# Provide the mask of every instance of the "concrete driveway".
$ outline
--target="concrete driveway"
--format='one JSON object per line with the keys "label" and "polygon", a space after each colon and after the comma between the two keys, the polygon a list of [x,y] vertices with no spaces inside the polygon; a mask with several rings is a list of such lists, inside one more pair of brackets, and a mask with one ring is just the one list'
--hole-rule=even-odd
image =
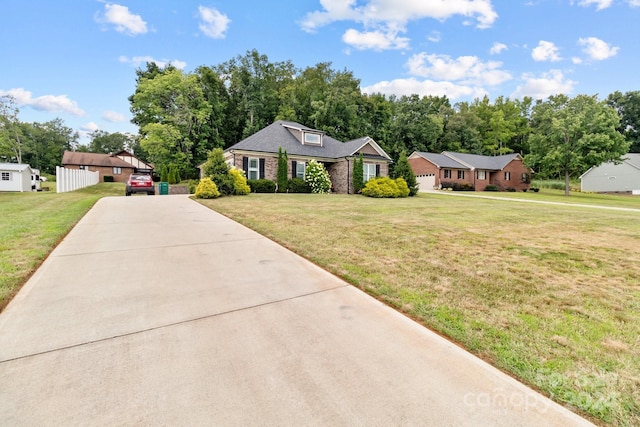
{"label": "concrete driveway", "polygon": [[562,426],[591,425],[583,419],[321,269],[262,236],[182,196],[110,197],[100,200],[59,245],[0,316],[0,425],[105,425],[312,425]]}

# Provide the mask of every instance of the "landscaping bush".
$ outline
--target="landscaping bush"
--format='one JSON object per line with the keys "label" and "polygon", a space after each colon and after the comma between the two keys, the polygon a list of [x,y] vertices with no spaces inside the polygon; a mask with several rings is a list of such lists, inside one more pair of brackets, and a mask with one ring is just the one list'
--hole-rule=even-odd
{"label": "landscaping bush", "polygon": [[257,193],[274,193],[276,189],[276,182],[266,179],[259,179],[257,180],[248,180],[247,182],[252,192]]}
{"label": "landscaping bush", "polygon": [[300,178],[292,178],[288,180],[287,187],[287,191],[291,193],[310,193],[311,189],[304,179]]}
{"label": "landscaping bush", "polygon": [[318,162],[314,159],[307,163],[305,171],[305,180],[311,188],[311,192],[314,193],[325,194],[330,192],[331,188],[331,182],[329,174],[323,164]]}
{"label": "landscaping bush", "polygon": [[103,175],[103,181],[106,182],[114,182],[114,178],[113,176],[109,176],[105,175],[104,177]]}
{"label": "landscaping bush", "polygon": [[199,180],[189,180],[188,182],[189,194],[194,194],[199,183]]}
{"label": "landscaping bush", "polygon": [[487,185],[484,190],[484,191],[493,192],[498,192],[499,190],[499,188],[495,185]]}
{"label": "landscaping bush", "polygon": [[444,189],[451,189],[454,191],[474,191],[475,189],[473,185],[467,183],[449,182],[442,182],[441,184],[441,188]]}
{"label": "landscaping bush", "polygon": [[252,191],[248,184],[243,171],[232,167],[229,171],[229,175],[233,180],[234,190],[233,195],[247,195]]}
{"label": "landscaping bush", "polygon": [[380,177],[371,179],[367,182],[361,192],[364,196],[379,198],[389,198],[408,197],[410,192],[406,182],[403,178],[398,178],[394,180],[388,177]]}
{"label": "landscaping bush", "polygon": [[210,178],[206,177],[199,181],[201,182],[197,186],[195,192],[195,197],[197,198],[210,199],[219,197],[221,195],[215,183]]}

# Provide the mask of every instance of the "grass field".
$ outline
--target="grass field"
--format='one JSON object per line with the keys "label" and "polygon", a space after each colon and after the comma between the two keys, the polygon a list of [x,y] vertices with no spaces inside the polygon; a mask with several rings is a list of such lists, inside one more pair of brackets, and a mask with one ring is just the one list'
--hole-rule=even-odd
{"label": "grass field", "polygon": [[109,195],[122,195],[124,191],[123,184],[104,183],[73,192],[59,194],[55,193],[55,183],[45,183],[54,190],[29,193],[0,193],[0,311],[57,244],[91,207],[99,198]]}
{"label": "grass field", "polygon": [[[202,203],[254,229],[293,250],[458,343],[488,361],[571,408],[610,425],[640,425],[640,212],[611,211],[584,207],[538,204],[433,194],[404,199],[379,200],[356,196],[326,195],[252,195],[245,197],[220,198]],[[639,198],[572,194],[568,201],[585,204],[594,203],[640,208]],[[536,194],[514,193],[506,196],[555,201],[560,192],[542,191]]]}

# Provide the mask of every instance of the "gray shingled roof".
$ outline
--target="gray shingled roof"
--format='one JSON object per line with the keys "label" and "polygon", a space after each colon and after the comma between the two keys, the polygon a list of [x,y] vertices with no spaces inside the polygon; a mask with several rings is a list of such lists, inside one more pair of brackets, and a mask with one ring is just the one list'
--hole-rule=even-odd
{"label": "gray shingled roof", "polygon": [[623,156],[622,155],[622,159],[626,159],[624,161],[637,168],[640,169],[640,153],[629,153]]}
{"label": "gray shingled roof", "polygon": [[439,167],[442,168],[463,169],[467,170],[470,168],[466,166],[445,155],[441,154],[422,152],[415,152],[417,154]]}
{"label": "gray shingled roof", "polygon": [[[370,140],[366,137],[347,142],[341,142],[329,136],[325,133],[305,126],[295,122],[285,121],[277,121],[225,150],[227,151],[240,150],[267,153],[277,153],[280,147],[287,152],[288,155],[296,155],[317,158],[337,159],[353,155],[360,148]],[[323,146],[304,145],[299,142],[287,127],[306,131],[319,132],[323,134],[322,138],[323,142]]]}
{"label": "gray shingled roof", "polygon": [[501,170],[513,160],[520,155],[516,153],[498,156],[488,156],[464,153],[450,152],[444,151],[443,155],[454,159],[470,166],[475,169],[488,170]]}

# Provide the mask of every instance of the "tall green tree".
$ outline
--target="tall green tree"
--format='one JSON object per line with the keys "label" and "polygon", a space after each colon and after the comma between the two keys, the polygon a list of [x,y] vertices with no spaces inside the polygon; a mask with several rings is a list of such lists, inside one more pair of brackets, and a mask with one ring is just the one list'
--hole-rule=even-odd
{"label": "tall green tree", "polygon": [[20,122],[18,118],[19,112],[15,99],[9,95],[4,95],[0,97],[0,156],[16,159],[17,163],[22,163],[23,146]]}
{"label": "tall green tree", "polygon": [[277,175],[277,192],[282,193],[287,192],[288,176],[288,158],[286,150],[282,151],[282,147],[279,147],[278,152]]}
{"label": "tall green tree", "polygon": [[149,155],[152,162],[159,164],[175,164],[179,166],[182,175],[192,176],[196,167],[197,154],[201,145],[206,143],[208,126],[210,121],[211,107],[204,97],[203,89],[197,76],[193,74],[185,74],[179,70],[170,70],[156,75],[152,78],[141,78],[137,85],[136,92],[131,99],[131,110],[134,116],[133,121],[141,126],[141,146]]}
{"label": "tall green tree", "polygon": [[394,169],[393,179],[403,178],[405,181],[409,189],[409,196],[414,196],[418,193],[419,187],[414,173],[409,164],[406,152],[403,150],[400,154],[399,158]]}
{"label": "tall green tree", "polygon": [[229,173],[230,168],[224,158],[224,153],[223,149],[218,147],[210,151],[208,155],[208,159],[203,167],[203,171],[204,175],[211,178],[222,195],[230,195],[234,194],[235,189],[233,177]]}
{"label": "tall green tree", "polygon": [[582,174],[591,167],[610,161],[619,161],[621,157],[628,152],[629,144],[618,130],[620,119],[616,111],[604,101],[599,101],[596,96],[579,95],[573,98],[562,95],[549,96],[548,101],[536,105],[532,110],[533,132],[530,138],[531,153],[526,158],[526,163],[546,175],[559,175],[565,178],[565,196],[569,195],[569,187],[570,177]]}
{"label": "tall green tree", "polygon": [[133,139],[132,135],[117,132],[113,133],[110,133],[103,130],[96,130],[90,134],[91,141],[89,142],[88,147],[89,152],[110,154],[111,153],[116,153],[123,150],[128,149]]}
{"label": "tall green tree", "polygon": [[630,152],[636,153],[640,153],[640,91],[634,91],[623,93],[617,91],[607,97],[607,103],[617,111],[621,118],[620,125],[618,129],[625,137],[630,144]]}
{"label": "tall green tree", "polygon": [[21,126],[24,143],[24,151],[23,160],[33,167],[38,169],[43,173],[54,173],[56,166],[60,166],[64,151],[72,151],[78,149],[79,133],[66,125],[61,118],[42,123],[21,123]]}

